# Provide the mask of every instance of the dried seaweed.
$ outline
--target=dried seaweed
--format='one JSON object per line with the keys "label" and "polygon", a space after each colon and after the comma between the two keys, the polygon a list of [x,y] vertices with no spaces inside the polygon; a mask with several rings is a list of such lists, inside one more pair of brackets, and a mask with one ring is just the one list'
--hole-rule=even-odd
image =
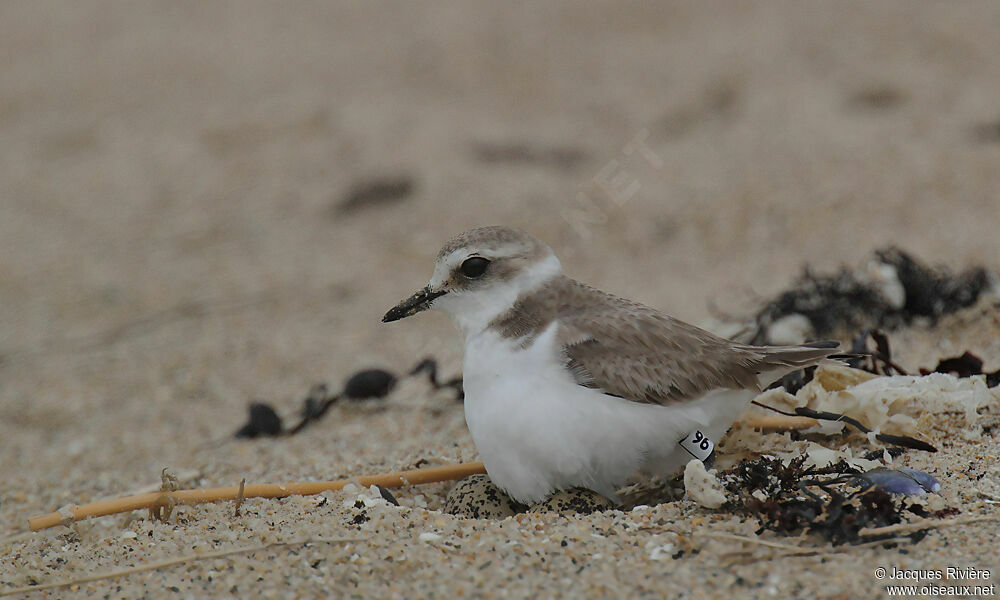
{"label": "dried seaweed", "polygon": [[972,128],[972,133],[975,140],[982,143],[993,143],[1000,142],[1000,121],[995,121],[991,122],[985,122],[977,125]]}
{"label": "dried seaweed", "polygon": [[238,430],[234,435],[238,438],[251,438],[274,436],[279,435],[283,427],[281,419],[269,404],[262,402],[254,402],[249,405],[248,410],[248,422]]}
{"label": "dried seaweed", "polygon": [[933,269],[921,263],[905,252],[897,248],[891,247],[875,252],[876,257],[880,262],[895,267],[897,275],[906,293],[906,300],[903,309],[907,315],[936,318],[941,315],[951,313],[974,304],[982,293],[990,288],[990,277],[985,267],[974,267],[960,273],[953,274],[943,268]]}
{"label": "dried seaweed", "polygon": [[964,378],[979,375],[985,375],[987,387],[994,387],[1000,384],[1000,369],[992,372],[984,372],[982,368],[984,363],[982,359],[966,350],[961,356],[941,359],[932,371],[925,369],[920,369],[921,374],[926,375],[932,372],[943,373],[950,373],[960,378]]}
{"label": "dried seaweed", "polygon": [[[907,375],[906,371],[894,361],[888,336],[884,331],[876,329],[862,331],[852,339],[851,356],[846,361],[848,365],[877,375]],[[874,348],[870,347],[870,342],[874,343]]]}
{"label": "dried seaweed", "polygon": [[416,187],[414,178],[408,174],[375,178],[355,184],[334,207],[334,214],[339,215],[350,215],[365,209],[396,204],[401,202],[413,194]]}
{"label": "dried seaweed", "polygon": [[579,149],[566,146],[559,146],[547,147],[518,142],[474,142],[471,146],[472,155],[478,162],[490,164],[532,165],[562,169],[572,169],[581,164],[586,158],[586,153]]}
{"label": "dried seaweed", "polygon": [[372,368],[362,370],[354,374],[345,382],[343,394],[345,398],[353,400],[362,400],[376,398],[382,398],[388,395],[397,383],[397,377],[388,371],[380,368]]}
{"label": "dried seaweed", "polygon": [[[827,467],[805,467],[805,456],[796,457],[786,464],[777,458],[765,456],[746,460],[721,476],[731,499],[728,508],[754,515],[760,523],[758,534],[766,530],[788,535],[806,532],[815,534],[835,545],[868,542],[881,538],[861,536],[862,529],[899,524],[907,512],[921,516],[927,514],[922,505],[908,502],[881,489],[869,489],[871,485],[860,471],[843,460]],[[907,536],[916,543],[926,534],[922,529]],[[809,488],[818,488],[823,495],[815,493]]]}
{"label": "dried seaweed", "polygon": [[457,400],[464,400],[463,377],[460,375],[443,382],[439,381],[436,361],[431,358],[425,358],[416,365],[409,373],[410,376],[415,376],[425,372],[427,373],[429,382],[435,390],[446,388],[450,388],[455,391]]}
{"label": "dried seaweed", "polygon": [[813,379],[816,369],[815,365],[804,369],[798,369],[787,374],[769,386],[768,389],[782,387],[790,394],[795,395],[807,384]]}
{"label": "dried seaweed", "polygon": [[807,317],[816,337],[827,337],[864,329],[892,330],[908,324],[918,317],[933,319],[972,305],[990,286],[990,276],[984,267],[975,267],[955,274],[946,269],[929,267],[898,248],[890,247],[874,252],[873,260],[890,271],[905,293],[901,303],[893,299],[866,273],[845,268],[833,275],[817,275],[807,268],[792,287],[764,305],[755,317],[756,327],[752,343],[767,343],[769,326],[778,320],[789,315],[799,314]]}
{"label": "dried seaweed", "polygon": [[[844,414],[826,411],[819,411],[806,407],[797,407],[792,412],[784,411],[753,399],[752,404],[788,416],[795,416],[806,417],[814,419],[844,423],[866,434],[873,434],[872,430],[854,418]],[[933,445],[913,437],[880,433],[875,433],[873,438],[883,443],[897,447],[932,452],[938,452]]]}
{"label": "dried seaweed", "polygon": [[300,412],[300,421],[286,433],[289,435],[293,435],[298,433],[309,424],[322,418],[333,404],[339,400],[340,395],[330,395],[327,384],[323,383],[319,383],[314,385],[303,402],[303,406]]}
{"label": "dried seaweed", "polygon": [[893,309],[869,284],[861,282],[853,272],[845,269],[834,276],[818,276],[806,267],[805,273],[793,284],[792,289],[785,291],[764,306],[755,317],[757,329],[751,343],[760,344],[768,343],[768,326],[787,315],[800,314],[808,319],[816,336],[825,337],[847,330],[855,330],[879,324],[897,326],[901,324],[893,317]]}
{"label": "dried seaweed", "polygon": [[[298,423],[286,431],[279,416],[270,404],[263,402],[253,402],[249,408],[249,421],[233,435],[239,438],[274,437],[282,435],[295,435],[311,424],[321,419],[333,405],[343,398],[356,401],[383,398],[389,394],[398,382],[398,377],[385,369],[377,368],[368,368],[355,373],[347,379],[340,394],[331,394],[326,383],[314,384],[303,401]],[[448,388],[454,391],[458,400],[464,399],[461,376],[442,382],[437,379],[437,362],[431,358],[424,358],[408,373],[411,377],[427,373],[429,382],[434,389]]]}
{"label": "dried seaweed", "polygon": [[[851,353],[831,357],[842,361],[851,367],[879,375],[908,375],[907,371],[894,361],[888,337],[883,330],[864,330],[852,338]],[[1000,384],[1000,369],[992,372],[984,372],[982,368],[984,363],[983,359],[966,350],[961,356],[940,359],[935,369],[919,369],[920,375],[927,375],[931,373],[948,373],[960,378],[984,375],[987,387],[994,387]],[[814,378],[815,366],[791,372],[772,384],[768,389],[782,387],[793,396]]]}

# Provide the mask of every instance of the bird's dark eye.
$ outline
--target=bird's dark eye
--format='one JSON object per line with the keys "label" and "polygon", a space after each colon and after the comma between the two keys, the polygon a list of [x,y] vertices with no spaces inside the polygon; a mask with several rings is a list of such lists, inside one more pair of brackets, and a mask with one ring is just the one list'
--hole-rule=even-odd
{"label": "bird's dark eye", "polygon": [[465,260],[460,267],[460,271],[465,277],[472,278],[477,278],[483,275],[490,262],[488,259],[473,256]]}

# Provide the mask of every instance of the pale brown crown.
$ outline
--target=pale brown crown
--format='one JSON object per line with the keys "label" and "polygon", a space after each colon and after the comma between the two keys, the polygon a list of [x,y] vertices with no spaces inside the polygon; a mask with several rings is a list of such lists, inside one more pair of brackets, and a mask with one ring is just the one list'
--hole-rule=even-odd
{"label": "pale brown crown", "polygon": [[547,245],[525,232],[518,229],[506,226],[486,226],[466,231],[450,239],[442,248],[438,254],[438,260],[442,259],[459,250],[464,249],[486,255],[500,253],[507,255],[516,255],[526,258],[534,258],[551,253],[551,249]]}

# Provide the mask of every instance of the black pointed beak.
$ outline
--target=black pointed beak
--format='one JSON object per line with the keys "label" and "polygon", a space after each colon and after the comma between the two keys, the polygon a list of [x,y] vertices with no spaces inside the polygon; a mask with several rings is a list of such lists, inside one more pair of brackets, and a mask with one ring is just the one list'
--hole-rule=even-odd
{"label": "black pointed beak", "polygon": [[429,308],[433,300],[445,294],[445,290],[432,290],[427,286],[401,302],[386,313],[381,321],[384,323],[392,322],[415,314]]}

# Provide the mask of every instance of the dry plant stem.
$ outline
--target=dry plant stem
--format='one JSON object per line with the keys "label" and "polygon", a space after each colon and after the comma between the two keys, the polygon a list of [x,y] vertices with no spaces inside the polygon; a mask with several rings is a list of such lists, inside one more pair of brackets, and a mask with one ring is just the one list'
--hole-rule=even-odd
{"label": "dry plant stem", "polygon": [[[195,489],[149,493],[103,501],[69,508],[72,521],[79,521],[90,517],[103,516],[158,506],[166,501],[187,504],[233,500],[240,496],[241,488],[243,498],[279,498],[294,495],[310,495],[339,490],[352,482],[362,486],[380,485],[387,488],[460,479],[475,474],[485,474],[486,470],[482,462],[471,462],[432,468],[410,470],[334,481],[316,482],[297,482],[282,484],[256,484],[204,489]],[[29,527],[33,532],[62,524],[66,517],[58,512],[47,514],[29,519]]]}
{"label": "dry plant stem", "polygon": [[743,565],[758,562],[776,560],[787,557],[814,555],[824,555],[847,552],[862,548],[879,546],[890,543],[901,544],[913,542],[910,538],[902,537],[898,538],[889,538],[857,544],[847,544],[825,548],[810,548],[804,546],[794,550],[782,551],[766,554],[752,553],[748,551],[733,552],[723,555],[724,559],[720,562],[720,566],[731,566],[737,564]]}
{"label": "dry plant stem", "polygon": [[266,543],[247,547],[237,548],[207,553],[192,554],[148,564],[109,572],[90,575],[81,578],[4,590],[0,591],[0,596],[18,594],[41,590],[50,589],[124,576],[140,572],[155,570],[195,560],[219,558],[236,554],[247,553],[279,546],[301,545],[312,543],[325,543],[330,544],[362,541],[362,538],[308,538],[296,540]]}
{"label": "dry plant stem", "polygon": [[808,417],[773,415],[761,416],[750,417],[742,420],[743,424],[755,429],[768,430],[798,430],[807,429],[818,426],[819,422],[815,419]]}
{"label": "dry plant stem", "polygon": [[[709,537],[748,543],[786,551],[775,556],[818,553],[835,553],[887,543],[911,542],[908,537],[877,540],[858,544],[846,544],[839,546],[831,546],[825,547],[788,544],[764,539],[721,532],[709,532],[701,535]],[[740,552],[732,552],[733,555]]]}
{"label": "dry plant stem", "polygon": [[[804,547],[769,540],[756,537],[751,537],[722,532],[706,532],[699,534],[708,537],[744,542],[767,547],[785,550],[794,551],[802,550]],[[815,548],[810,549],[815,551]]]}
{"label": "dry plant stem", "polygon": [[929,519],[917,522],[905,523],[874,528],[860,530],[859,535],[864,536],[914,532],[926,529],[932,529],[989,521],[1000,521],[1000,516],[979,516],[977,517],[962,517],[945,520],[933,520]]}
{"label": "dry plant stem", "polygon": [[246,479],[242,478],[239,486],[236,501],[235,503],[234,516],[238,518],[240,515],[240,509],[243,501],[245,497],[245,489]]}

